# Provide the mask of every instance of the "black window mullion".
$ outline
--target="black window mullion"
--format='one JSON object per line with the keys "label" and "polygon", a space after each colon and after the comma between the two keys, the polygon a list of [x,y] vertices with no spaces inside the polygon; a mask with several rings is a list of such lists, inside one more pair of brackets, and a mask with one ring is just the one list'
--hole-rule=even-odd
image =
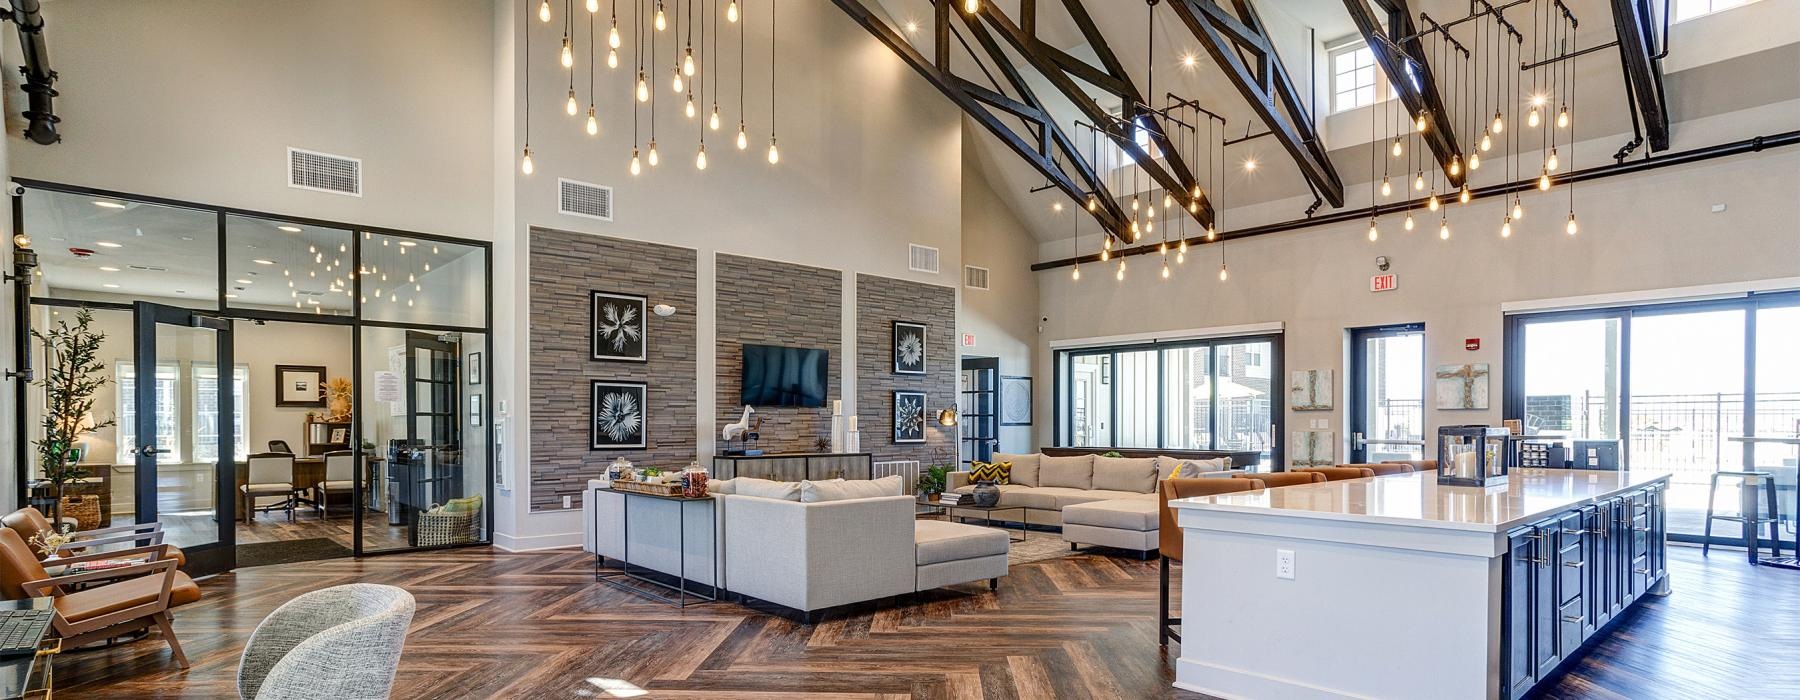
{"label": "black window mullion", "polygon": [[1209,420],[1208,443],[1207,449],[1214,450],[1219,450],[1220,414],[1218,399],[1219,375],[1219,357],[1217,341],[1209,341],[1207,345],[1208,349]]}

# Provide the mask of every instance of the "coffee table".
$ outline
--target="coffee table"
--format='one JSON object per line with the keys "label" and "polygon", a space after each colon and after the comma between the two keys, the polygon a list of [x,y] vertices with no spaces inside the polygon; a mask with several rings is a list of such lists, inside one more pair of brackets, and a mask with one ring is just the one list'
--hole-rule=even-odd
{"label": "coffee table", "polygon": [[933,510],[940,512],[953,521],[959,518],[966,520],[969,516],[951,514],[950,510],[963,511],[977,511],[983,514],[980,518],[989,526],[997,520],[993,516],[994,512],[1011,510],[1018,511],[1018,537],[1014,538],[1009,533],[1009,540],[1017,542],[1025,541],[1028,532],[1026,518],[1027,507],[1018,505],[1008,506],[999,505],[991,506],[978,506],[966,504],[920,503],[921,514],[926,514]]}

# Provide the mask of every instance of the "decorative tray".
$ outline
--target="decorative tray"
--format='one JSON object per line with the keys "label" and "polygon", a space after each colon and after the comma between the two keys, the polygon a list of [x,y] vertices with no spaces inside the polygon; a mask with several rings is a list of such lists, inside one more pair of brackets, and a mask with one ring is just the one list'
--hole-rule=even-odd
{"label": "decorative tray", "polygon": [[667,483],[652,483],[637,481],[614,480],[610,484],[611,488],[621,491],[625,491],[662,496],[682,496],[683,488],[679,481]]}

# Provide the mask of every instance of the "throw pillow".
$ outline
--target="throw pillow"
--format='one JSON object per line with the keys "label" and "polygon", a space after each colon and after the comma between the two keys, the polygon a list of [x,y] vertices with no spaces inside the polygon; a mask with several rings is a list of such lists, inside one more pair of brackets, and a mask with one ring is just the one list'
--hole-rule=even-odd
{"label": "throw pillow", "polygon": [[835,479],[823,481],[802,481],[799,485],[800,501],[804,503],[814,503],[902,495],[902,481],[900,475],[892,475],[872,480],[855,480]]}
{"label": "throw pillow", "polygon": [[801,487],[798,482],[783,482],[747,477],[733,479],[736,495],[791,501],[800,501]]}
{"label": "throw pillow", "polygon": [[1201,478],[1208,473],[1224,471],[1230,469],[1230,458],[1221,458],[1197,460],[1181,459],[1163,456],[1158,458],[1158,470],[1163,479],[1180,478]]}
{"label": "throw pillow", "polygon": [[974,461],[971,465],[971,471],[970,480],[977,483],[982,482],[990,482],[996,485],[1006,485],[1010,483],[1012,464],[1004,461],[990,462]]}
{"label": "throw pillow", "polygon": [[477,512],[481,509],[482,498],[479,494],[463,498],[452,499],[443,504],[438,512],[449,513]]}

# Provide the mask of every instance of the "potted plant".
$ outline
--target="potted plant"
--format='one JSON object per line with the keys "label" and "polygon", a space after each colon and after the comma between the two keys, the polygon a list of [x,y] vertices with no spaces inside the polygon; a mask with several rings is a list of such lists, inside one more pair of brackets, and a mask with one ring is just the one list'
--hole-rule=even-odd
{"label": "potted plant", "polygon": [[92,316],[88,309],[78,311],[73,327],[65,319],[46,332],[31,330],[32,335],[45,345],[45,374],[33,383],[44,391],[44,407],[41,420],[42,438],[34,443],[43,478],[50,483],[53,496],[51,522],[61,527],[60,518],[68,484],[86,478],[89,473],[71,458],[81,437],[98,429],[114,425],[114,421],[89,422],[96,392],[107,382],[104,363],[97,357],[106,334],[91,330]]}
{"label": "potted plant", "polygon": [[915,484],[915,490],[930,502],[935,502],[939,500],[942,493],[946,490],[949,467],[942,465],[933,465],[921,472]]}

